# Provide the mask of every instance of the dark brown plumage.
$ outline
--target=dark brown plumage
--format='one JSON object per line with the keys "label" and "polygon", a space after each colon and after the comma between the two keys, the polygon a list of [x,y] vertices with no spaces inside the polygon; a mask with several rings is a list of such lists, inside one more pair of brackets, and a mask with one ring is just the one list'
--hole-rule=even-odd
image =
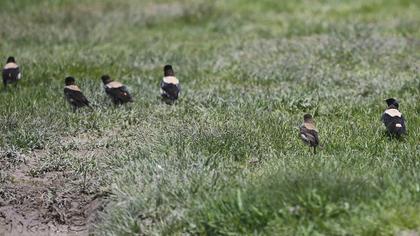
{"label": "dark brown plumage", "polygon": [[319,141],[318,132],[315,125],[315,122],[310,114],[305,114],[304,117],[304,121],[302,125],[300,127],[300,137],[304,143],[308,145],[313,148],[314,152],[315,155],[316,153],[316,148],[319,144]]}
{"label": "dark brown plumage", "polygon": [[107,75],[103,75],[101,78],[104,85],[104,88],[106,93],[112,100],[115,105],[119,105],[134,101],[133,100],[127,88],[122,83],[114,81]]}
{"label": "dark brown plumage", "polygon": [[405,120],[403,116],[399,110],[399,105],[398,101],[393,98],[391,98],[384,100],[386,101],[388,106],[387,108],[382,115],[381,119],[383,122],[387,130],[388,135],[392,137],[398,137],[398,138],[406,134],[406,131]]}
{"label": "dark brown plumage", "polygon": [[75,79],[72,77],[67,77],[65,80],[64,94],[66,99],[70,104],[72,107],[74,112],[77,108],[80,108],[86,106],[91,108],[90,103],[81,91],[79,87],[75,84]]}

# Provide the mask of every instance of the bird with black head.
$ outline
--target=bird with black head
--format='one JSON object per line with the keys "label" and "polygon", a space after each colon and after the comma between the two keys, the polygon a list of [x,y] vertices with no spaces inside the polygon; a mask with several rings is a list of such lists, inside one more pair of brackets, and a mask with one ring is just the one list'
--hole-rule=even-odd
{"label": "bird with black head", "polygon": [[74,112],[75,111],[79,108],[87,106],[88,107],[92,109],[88,100],[81,91],[79,87],[75,84],[75,78],[70,76],[65,78],[65,82],[64,93],[66,99],[72,107]]}
{"label": "bird with black head", "polygon": [[21,74],[20,69],[14,57],[8,57],[5,65],[2,72],[3,82],[4,88],[6,89],[8,84],[14,84],[14,86],[17,86],[17,82],[21,79]]}
{"label": "bird with black head", "polygon": [[102,75],[101,79],[104,85],[104,88],[106,93],[111,99],[114,104],[115,105],[119,105],[124,104],[129,102],[133,102],[132,96],[130,94],[126,86],[119,82],[115,81],[112,80],[109,75]]}
{"label": "bird with black head", "polygon": [[391,137],[396,137],[398,138],[406,134],[406,130],[405,119],[401,112],[399,110],[399,103],[396,99],[392,98],[389,98],[384,101],[387,103],[387,107],[382,115],[381,119],[387,130],[388,135]]}
{"label": "bird with black head", "polygon": [[161,96],[162,100],[168,104],[172,104],[178,99],[181,89],[179,81],[175,76],[175,73],[171,65],[165,65],[164,68],[164,75],[163,79],[160,84],[161,92]]}

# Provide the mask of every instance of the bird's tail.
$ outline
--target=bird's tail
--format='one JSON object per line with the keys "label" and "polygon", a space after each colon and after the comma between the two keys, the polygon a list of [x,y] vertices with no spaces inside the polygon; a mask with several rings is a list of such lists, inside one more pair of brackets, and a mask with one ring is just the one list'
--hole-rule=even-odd
{"label": "bird's tail", "polygon": [[395,129],[397,136],[401,136],[404,135],[406,131],[405,132],[405,128],[402,124],[398,123],[396,124],[395,125]]}

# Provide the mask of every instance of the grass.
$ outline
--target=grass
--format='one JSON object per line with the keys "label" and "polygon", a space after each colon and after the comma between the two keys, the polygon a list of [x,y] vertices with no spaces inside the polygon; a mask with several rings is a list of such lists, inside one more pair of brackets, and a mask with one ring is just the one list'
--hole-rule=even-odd
{"label": "grass", "polygon": [[[0,93],[0,142],[2,150],[30,154],[43,149],[42,165],[32,170],[30,174],[37,176],[49,171],[69,171],[78,174],[84,192],[110,192],[109,202],[96,225],[95,233],[101,235],[177,235],[186,234],[215,235],[392,235],[405,231],[420,231],[420,137],[419,16],[420,4],[416,1],[379,0],[363,1],[288,1],[260,0],[203,1],[181,0],[175,1],[93,0],[84,2],[43,0],[0,1],[1,38],[0,51],[1,59],[14,54],[23,71],[23,79],[16,90]],[[406,117],[409,134],[404,141],[388,140],[379,118],[385,106],[383,99],[396,96],[401,102],[400,109]],[[157,99],[163,66],[172,63],[184,89],[177,106],[166,106]],[[62,98],[63,81],[66,75],[73,75],[87,96],[95,105],[95,112],[83,111],[74,114]],[[104,73],[127,84],[135,99],[134,103],[125,107],[113,108],[101,89],[100,77]],[[314,157],[299,139],[297,127],[306,111],[315,115],[324,149]],[[0,182],[8,181],[0,170]],[[256,165],[248,162],[257,159]]]}

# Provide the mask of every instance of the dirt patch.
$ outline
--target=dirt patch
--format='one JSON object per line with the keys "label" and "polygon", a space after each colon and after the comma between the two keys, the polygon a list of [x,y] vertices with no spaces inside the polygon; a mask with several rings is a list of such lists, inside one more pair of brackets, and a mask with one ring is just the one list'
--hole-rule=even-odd
{"label": "dirt patch", "polygon": [[97,219],[97,214],[104,206],[104,195],[99,193],[85,193],[80,186],[80,176],[70,171],[62,171],[48,172],[40,176],[35,177],[30,174],[30,170],[34,168],[39,168],[39,160],[43,153],[38,152],[27,156],[17,153],[0,153],[0,160],[3,173],[8,176],[1,182],[0,193],[0,235],[88,235],[91,229],[93,224]]}

